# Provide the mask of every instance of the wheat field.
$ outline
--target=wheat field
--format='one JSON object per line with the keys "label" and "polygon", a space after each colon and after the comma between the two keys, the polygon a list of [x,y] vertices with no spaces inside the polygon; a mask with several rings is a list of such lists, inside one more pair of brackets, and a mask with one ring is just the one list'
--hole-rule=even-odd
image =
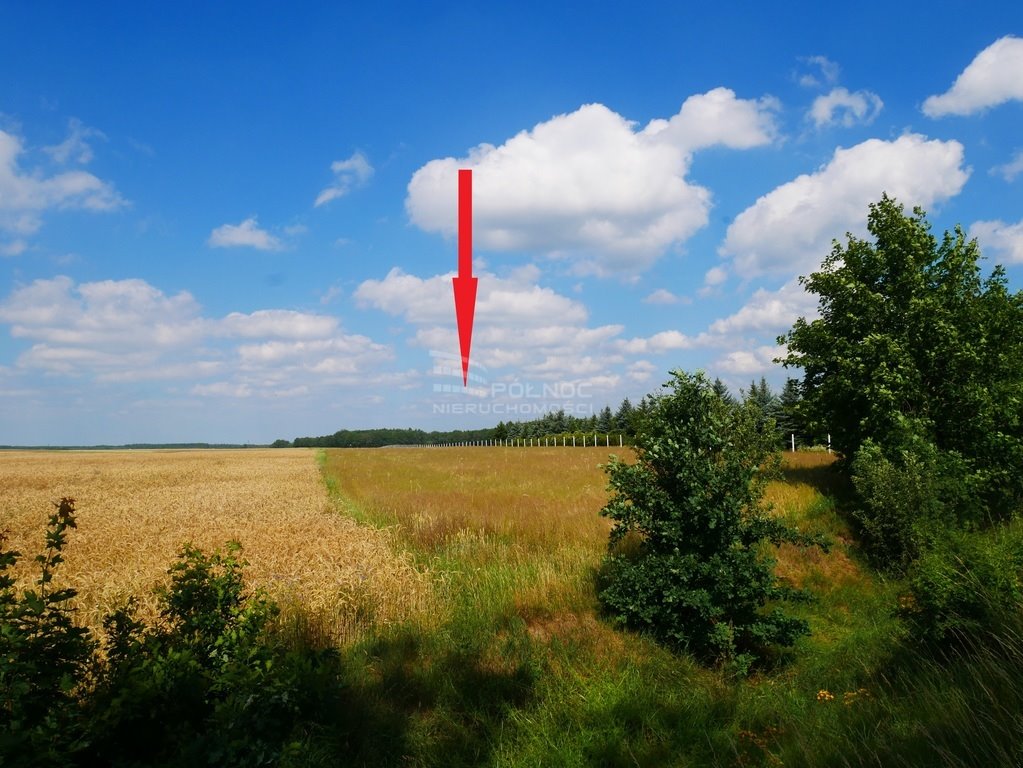
{"label": "wheat field", "polygon": [[24,553],[16,572],[26,587],[37,575],[32,557],[42,549],[45,525],[56,501],[65,496],[76,499],[78,530],[70,532],[65,562],[58,571],[60,583],[77,589],[80,620],[89,627],[98,627],[106,613],[132,595],[139,597],[141,614],[152,618],[157,606],[151,590],[166,581],[166,572],[184,542],[211,551],[234,539],[242,545],[248,586],[263,589],[283,606],[303,606],[319,628],[340,643],[356,637],[365,627],[427,616],[432,599],[429,579],[404,556],[396,555],[390,531],[359,525],[334,507],[321,478],[314,451],[302,449],[247,449],[239,450],[65,451],[16,451],[0,453],[0,530],[7,530],[8,547]]}

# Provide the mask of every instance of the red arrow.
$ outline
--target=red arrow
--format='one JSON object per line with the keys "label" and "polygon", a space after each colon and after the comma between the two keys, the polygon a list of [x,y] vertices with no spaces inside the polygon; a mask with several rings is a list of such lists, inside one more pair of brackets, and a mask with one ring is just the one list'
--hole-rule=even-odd
{"label": "red arrow", "polygon": [[463,386],[467,386],[467,378],[477,291],[478,278],[472,276],[472,170],[460,169],[458,173],[458,275],[453,278],[453,286],[463,377]]}

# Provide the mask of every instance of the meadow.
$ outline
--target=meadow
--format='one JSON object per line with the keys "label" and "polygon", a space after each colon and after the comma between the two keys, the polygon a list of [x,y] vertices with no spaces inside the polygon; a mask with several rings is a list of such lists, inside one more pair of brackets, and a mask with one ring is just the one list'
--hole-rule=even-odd
{"label": "meadow", "polygon": [[614,626],[601,615],[595,593],[610,524],[598,514],[606,499],[605,448],[399,448],[370,450],[100,453],[13,453],[0,456],[4,485],[1,523],[21,550],[35,552],[49,503],[63,494],[78,498],[79,530],[72,534],[63,578],[80,590],[81,617],[90,623],[129,592],[139,594],[159,581],[183,541],[210,548],[236,538],[244,547],[249,585],[267,589],[310,632],[338,647],[344,666],[338,682],[343,703],[335,734],[313,733],[302,765],[684,765],[1010,765],[1019,762],[1023,731],[1023,644],[1011,632],[998,644],[958,650],[945,657],[922,652],[895,612],[905,585],[881,578],[863,562],[839,504],[839,483],[826,453],[786,454],[781,476],[767,490],[775,514],[833,540],[828,553],[784,547],[776,552],[778,574],[813,591],[816,600],[794,609],[811,624],[812,635],[750,678],[734,679]]}

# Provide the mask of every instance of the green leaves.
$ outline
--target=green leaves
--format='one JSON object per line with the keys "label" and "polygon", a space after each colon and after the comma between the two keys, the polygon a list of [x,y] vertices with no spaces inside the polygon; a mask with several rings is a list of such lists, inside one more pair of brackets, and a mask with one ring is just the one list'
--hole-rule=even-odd
{"label": "green leaves", "polygon": [[920,474],[944,466],[957,480],[943,485],[941,493],[964,497],[951,488],[956,482],[981,504],[966,502],[954,516],[974,524],[1015,514],[1023,499],[1023,294],[1008,294],[1004,269],[996,266],[987,279],[981,279],[979,248],[958,228],[936,240],[920,208],[909,215],[887,195],[871,207],[867,222],[873,241],[848,237],[845,245],[837,243],[818,271],[800,281],[819,298],[820,318],[809,322],[801,317],[779,342],[788,345],[784,365],[803,369],[801,409],[809,422],[830,432],[835,445],[850,462],[865,445],[873,445],[860,461],[858,489],[865,507],[860,517],[873,550],[887,565],[902,567],[919,553],[920,528],[914,520],[935,516],[929,510],[940,501],[926,500],[913,488],[930,482]]}
{"label": "green leaves", "polygon": [[743,673],[773,645],[787,645],[809,629],[803,621],[765,610],[767,602],[791,599],[795,594],[775,580],[772,562],[761,554],[762,542],[808,544],[811,540],[765,514],[760,504],[767,478],[777,463],[774,426],[752,398],[741,404],[726,398],[702,375],[674,371],[666,393],[649,399],[641,431],[636,438],[637,463],[628,465],[615,458],[605,467],[612,496],[601,513],[614,521],[600,598],[611,615],[621,623],[650,633],[671,647],[689,651],[705,661],[726,663]]}

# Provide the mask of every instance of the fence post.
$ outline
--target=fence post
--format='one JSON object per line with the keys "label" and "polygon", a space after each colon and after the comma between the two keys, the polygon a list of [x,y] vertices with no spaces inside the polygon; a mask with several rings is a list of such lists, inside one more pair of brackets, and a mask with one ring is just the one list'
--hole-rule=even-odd
{"label": "fence post", "polygon": [[623,447],[623,436],[620,432],[619,439],[619,447]]}
{"label": "fence post", "polygon": [[831,436],[829,432],[828,434],[828,443],[827,450],[828,448],[828,452],[830,455],[832,451],[831,446]]}
{"label": "fence post", "polygon": [[574,433],[573,436],[573,447],[576,447],[576,439]]}
{"label": "fence post", "polygon": [[795,451],[795,437],[794,433],[791,433],[791,449],[794,454]]}

